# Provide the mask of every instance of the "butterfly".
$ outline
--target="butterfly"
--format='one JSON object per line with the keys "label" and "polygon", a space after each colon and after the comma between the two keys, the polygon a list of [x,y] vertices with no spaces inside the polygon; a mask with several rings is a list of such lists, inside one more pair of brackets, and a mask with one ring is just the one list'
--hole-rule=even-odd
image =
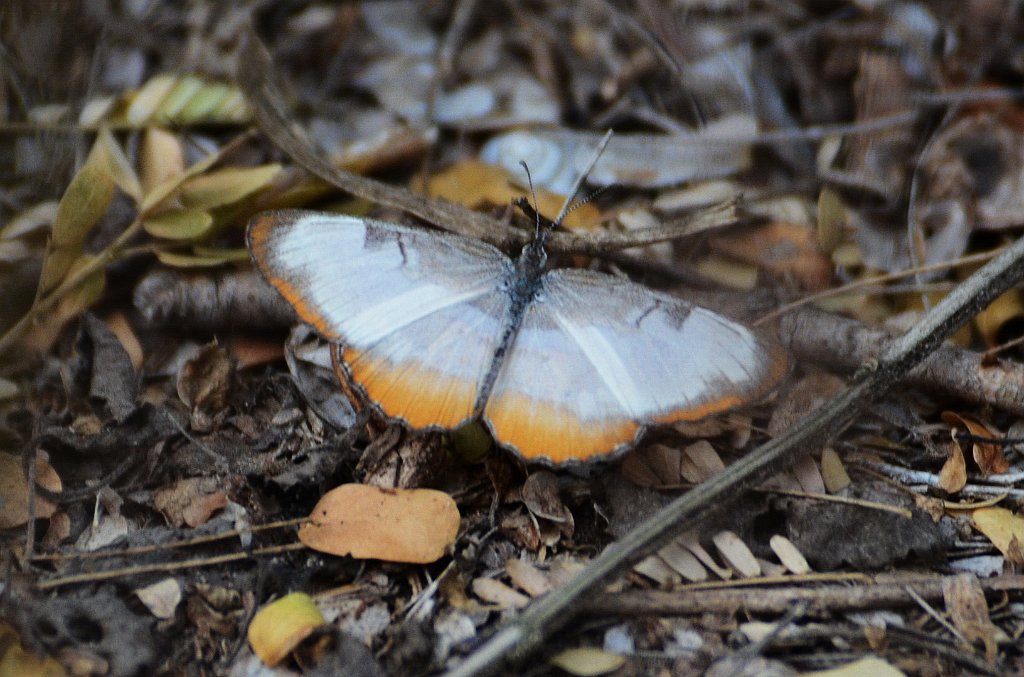
{"label": "butterfly", "polygon": [[515,260],[493,246],[471,238],[353,216],[297,210],[279,210],[256,215],[247,228],[247,243],[253,260],[265,278],[321,336],[341,345],[340,358],[349,379],[378,410],[414,429],[453,429],[476,419],[486,425],[497,442],[528,460],[562,465],[613,455],[634,445],[647,427],[679,421],[694,421],[765,397],[789,369],[785,351],[746,327],[712,311],[630,281],[583,269],[547,269],[542,228]]}

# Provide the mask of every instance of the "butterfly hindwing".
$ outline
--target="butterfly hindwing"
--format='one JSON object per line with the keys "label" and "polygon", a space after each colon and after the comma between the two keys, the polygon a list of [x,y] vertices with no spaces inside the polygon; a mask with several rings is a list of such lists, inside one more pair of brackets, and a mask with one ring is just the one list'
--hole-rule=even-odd
{"label": "butterfly hindwing", "polygon": [[528,458],[543,458],[557,463],[607,454],[632,443],[640,429],[650,424],[698,419],[759,398],[774,386],[786,369],[784,357],[745,327],[708,310],[627,281],[588,271],[558,270],[545,274],[541,293],[527,309],[518,335],[502,366],[484,412],[496,437]]}

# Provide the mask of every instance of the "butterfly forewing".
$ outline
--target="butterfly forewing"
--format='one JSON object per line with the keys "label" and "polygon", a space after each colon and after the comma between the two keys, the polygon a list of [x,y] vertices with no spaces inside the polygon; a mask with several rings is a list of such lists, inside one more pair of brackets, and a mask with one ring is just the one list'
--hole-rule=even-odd
{"label": "butterfly forewing", "polygon": [[529,458],[544,458],[558,462],[607,454],[634,441],[637,432],[646,425],[682,420],[695,420],[763,396],[785,372],[785,360],[742,325],[681,300],[617,278],[585,271],[560,270],[545,274],[542,292],[526,311],[518,336],[499,372],[484,413],[497,438]]}
{"label": "butterfly forewing", "polygon": [[354,380],[387,415],[400,418],[414,427],[452,427],[471,416],[480,386],[492,361],[506,321],[509,300],[501,288],[513,268],[510,259],[496,249],[478,241],[354,217],[297,211],[279,211],[262,215],[248,227],[250,251],[264,275],[296,309],[301,317],[327,338],[343,342],[345,363]]}

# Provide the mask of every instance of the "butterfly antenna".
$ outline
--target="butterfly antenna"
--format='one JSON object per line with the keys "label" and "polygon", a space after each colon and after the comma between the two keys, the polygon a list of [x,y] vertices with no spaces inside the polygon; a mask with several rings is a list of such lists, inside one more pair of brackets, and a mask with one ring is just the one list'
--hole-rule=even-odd
{"label": "butterfly antenna", "polygon": [[[560,211],[553,223],[559,226],[571,210],[575,209],[573,199],[603,153],[614,131],[610,128],[605,134],[601,141],[588,161],[583,171],[579,174]],[[586,200],[592,199],[593,195]]]}
{"label": "butterfly antenna", "polygon": [[520,164],[523,168],[527,176],[528,184],[533,201],[533,209],[535,217],[535,237],[539,238],[541,233],[541,221],[538,201],[532,181],[532,177],[528,166],[526,162],[520,159]]}
{"label": "butterfly antenna", "polygon": [[586,196],[572,203],[565,212],[566,217],[582,206],[592,201],[607,190],[611,188],[621,186],[617,183],[614,183],[598,187]]}

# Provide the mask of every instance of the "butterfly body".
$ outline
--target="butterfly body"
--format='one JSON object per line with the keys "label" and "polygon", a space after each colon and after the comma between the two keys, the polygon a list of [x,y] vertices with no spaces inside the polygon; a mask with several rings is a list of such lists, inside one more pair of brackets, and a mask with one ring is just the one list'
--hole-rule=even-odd
{"label": "butterfly body", "polygon": [[609,455],[631,446],[647,426],[681,420],[695,420],[765,396],[788,369],[782,351],[738,323],[672,296],[596,272],[570,269],[547,270],[542,233],[514,260],[492,246],[473,239],[355,217],[291,210],[262,214],[249,225],[247,237],[254,261],[267,279],[323,337],[343,344],[342,357],[350,378],[383,413],[414,428],[451,429],[473,419],[482,420],[499,442],[529,460],[566,464]]}

